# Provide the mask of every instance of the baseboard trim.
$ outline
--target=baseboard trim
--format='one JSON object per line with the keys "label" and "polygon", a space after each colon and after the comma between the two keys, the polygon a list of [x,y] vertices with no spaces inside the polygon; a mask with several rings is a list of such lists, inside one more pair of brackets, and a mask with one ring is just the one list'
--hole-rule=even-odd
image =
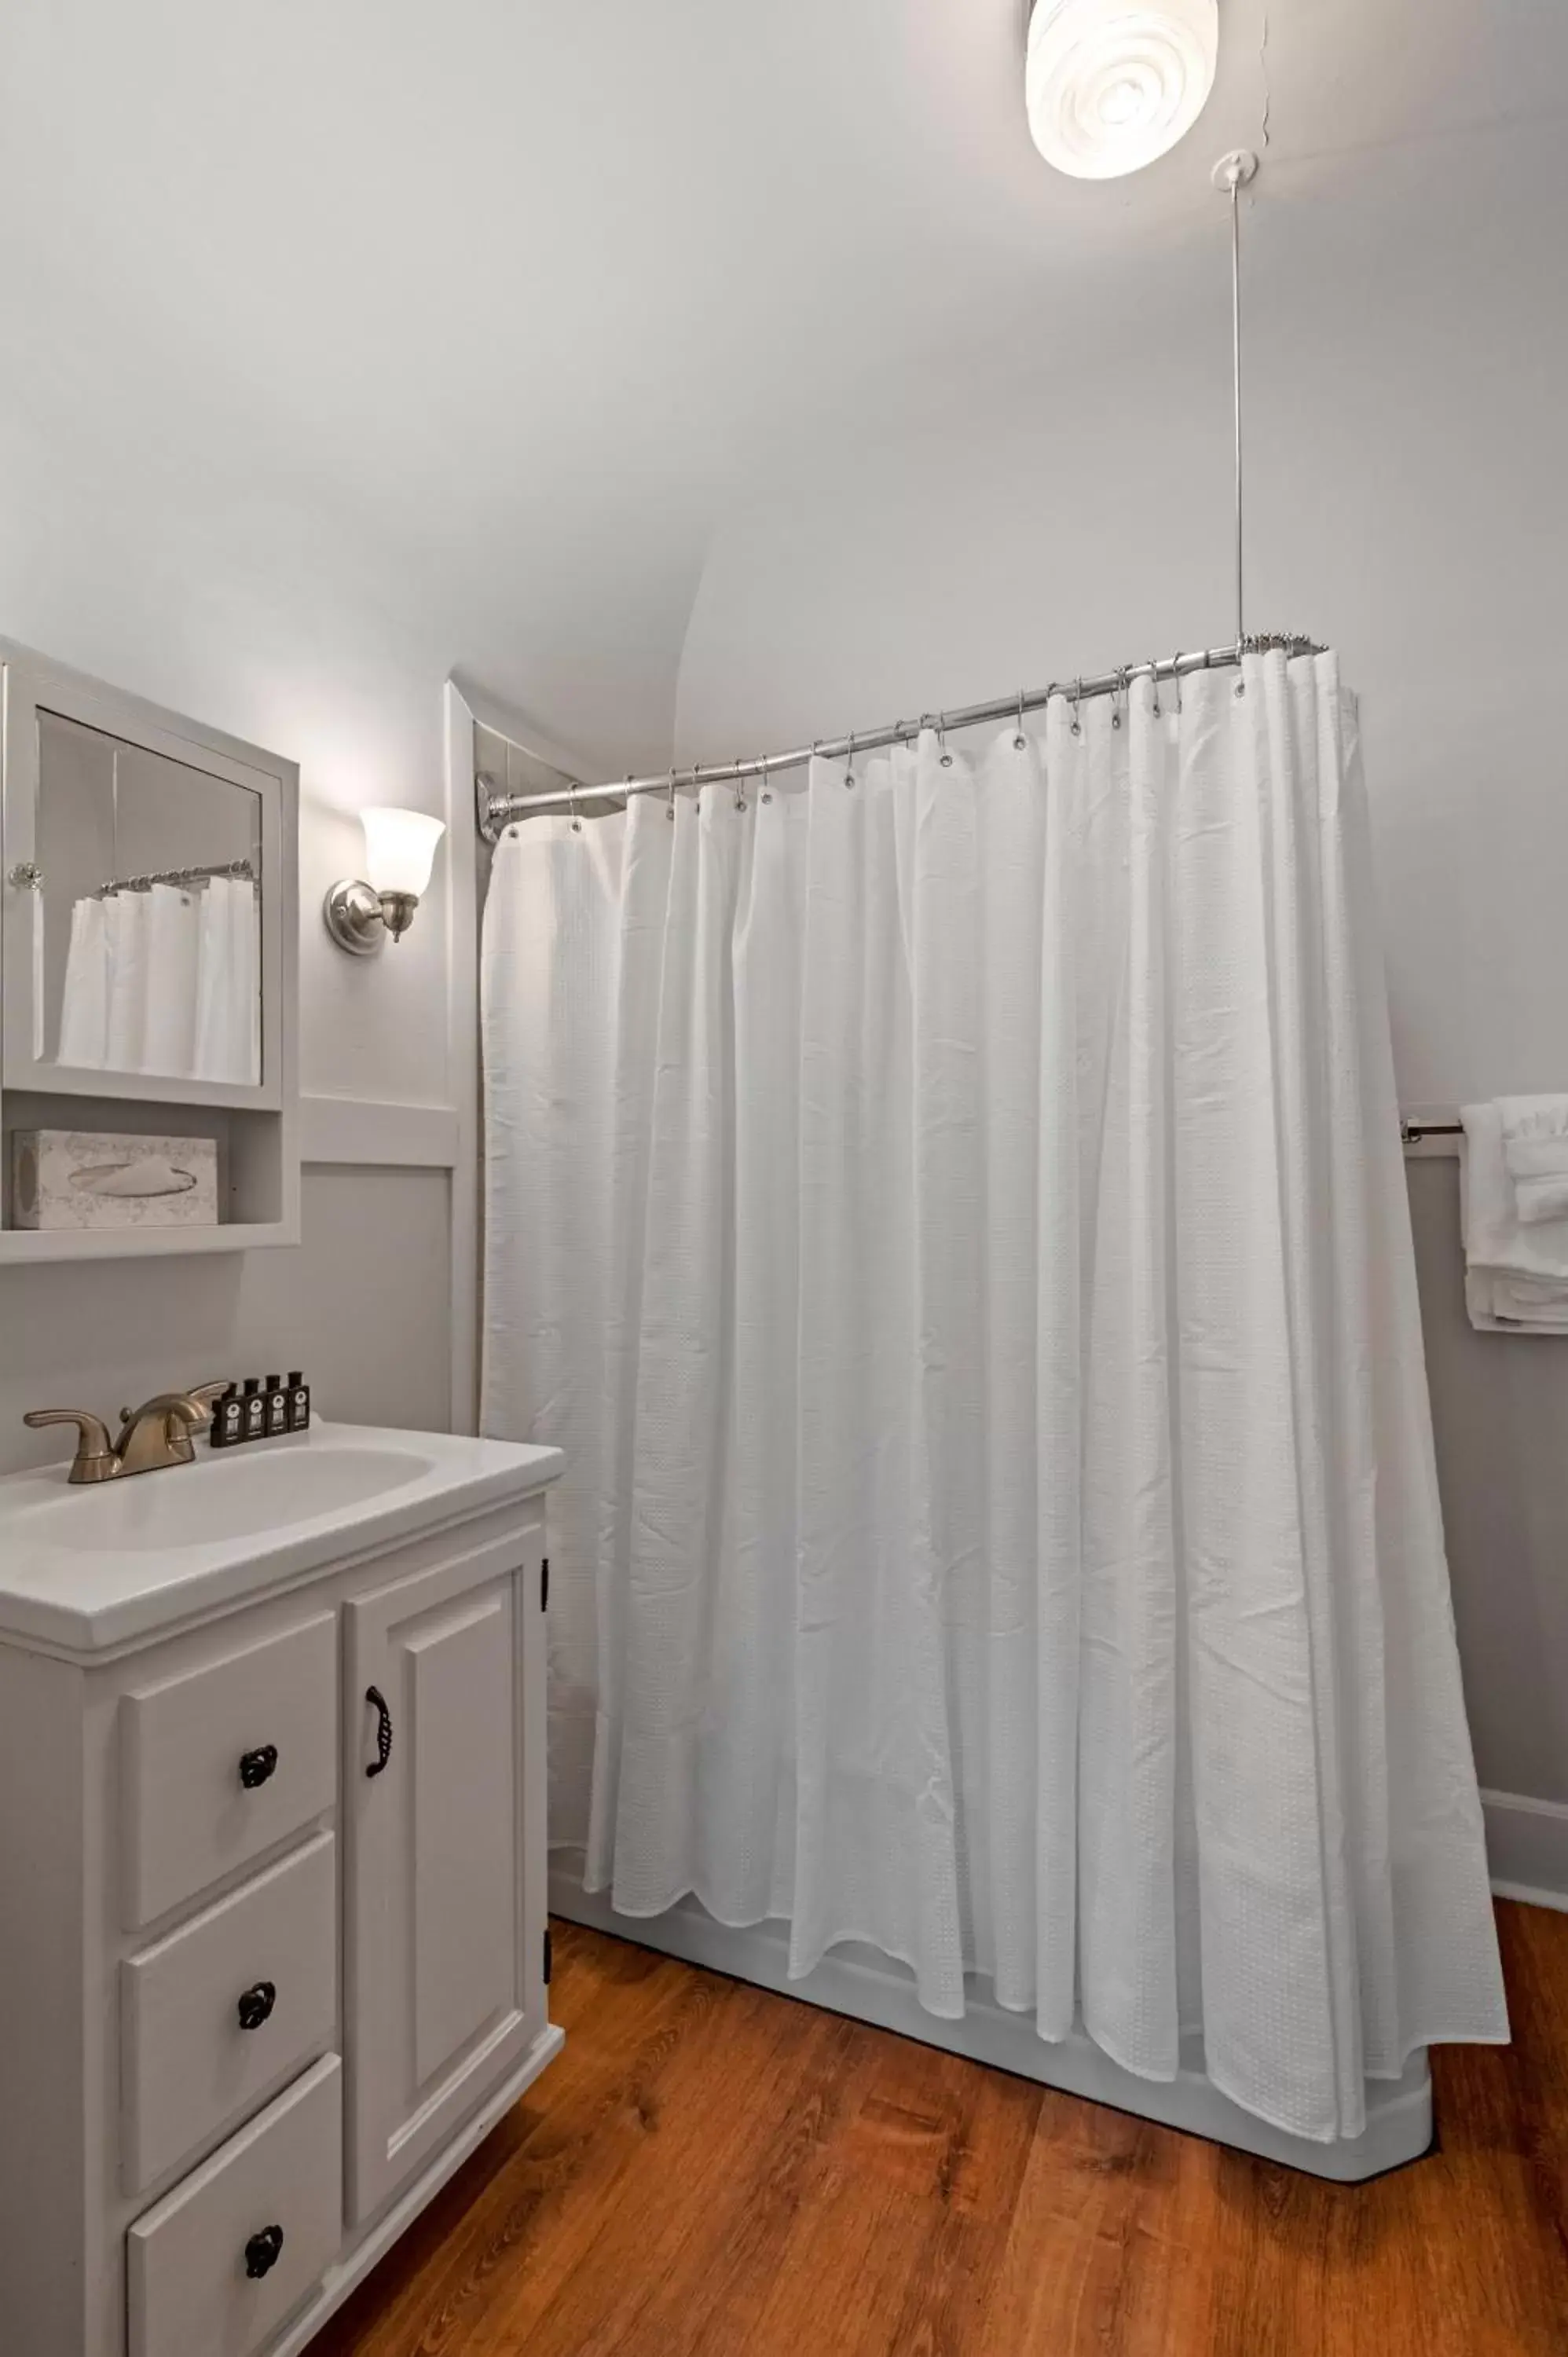
{"label": "baseboard trim", "polygon": [[1568,1912],[1568,1803],[1485,1790],[1481,1794],[1493,1893],[1497,1896]]}
{"label": "baseboard trim", "polygon": [[1555,1911],[1568,1911],[1568,1899],[1563,1893],[1494,1878],[1490,1886],[1495,1898],[1542,1908]]}
{"label": "baseboard trim", "polygon": [[976,1980],[966,1993],[966,2013],[960,2021],[940,2019],[920,2007],[909,1971],[860,1944],[835,1951],[801,1979],[788,1976],[788,1926],[777,1921],[738,1929],[723,1925],[690,1897],[655,1918],[619,1915],[603,1895],[584,1892],[578,1858],[564,1850],[551,1861],[550,1903],[553,1913],[641,1945],[1144,2118],[1334,2181],[1359,2182],[1419,2158],[1430,2147],[1433,2130],[1432,2091],[1425,2053],[1418,2050],[1400,2081],[1367,2083],[1367,2130],[1359,2139],[1322,2145],[1271,2126],[1231,2102],[1203,2074],[1199,2046],[1172,2082],[1145,2081],[1116,2064],[1079,2029],[1058,2044],[1038,2038],[1032,2018],[1001,2008]]}
{"label": "baseboard trim", "polygon": [[304,1165],[453,1168],[459,1156],[460,1121],[455,1106],[322,1095],[307,1095],[301,1098],[301,1158]]}

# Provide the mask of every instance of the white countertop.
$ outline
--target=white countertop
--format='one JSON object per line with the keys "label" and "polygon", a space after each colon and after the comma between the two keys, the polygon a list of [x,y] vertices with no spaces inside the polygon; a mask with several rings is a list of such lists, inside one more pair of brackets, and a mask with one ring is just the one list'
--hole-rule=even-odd
{"label": "white countertop", "polygon": [[461,1515],[535,1492],[559,1477],[565,1460],[558,1448],[465,1437],[317,1423],[309,1432],[214,1451],[199,1439],[195,1463],[92,1485],[69,1485],[67,1463],[0,1479],[0,1641],[81,1656],[150,1636],[212,1609],[249,1599],[365,1550],[400,1542]]}

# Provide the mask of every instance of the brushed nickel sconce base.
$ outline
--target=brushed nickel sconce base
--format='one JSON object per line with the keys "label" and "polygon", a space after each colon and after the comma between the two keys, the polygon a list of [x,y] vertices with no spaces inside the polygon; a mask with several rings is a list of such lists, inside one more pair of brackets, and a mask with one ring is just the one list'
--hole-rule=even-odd
{"label": "brushed nickel sconce base", "polygon": [[386,931],[379,897],[362,881],[346,878],[335,883],[327,895],[323,906],[324,920],[328,933],[338,947],[354,955],[363,957],[377,954],[384,945]]}
{"label": "brushed nickel sconce base", "polygon": [[328,931],[338,947],[358,957],[379,954],[389,936],[395,941],[407,930],[418,904],[415,895],[403,893],[378,894],[362,880],[344,878],[331,887],[323,903],[323,916]]}

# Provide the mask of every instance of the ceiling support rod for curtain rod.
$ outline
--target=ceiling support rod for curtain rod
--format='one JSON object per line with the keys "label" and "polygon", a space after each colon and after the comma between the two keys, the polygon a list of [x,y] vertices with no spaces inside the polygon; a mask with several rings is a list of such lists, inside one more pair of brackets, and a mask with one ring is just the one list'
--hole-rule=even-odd
{"label": "ceiling support rod for curtain rod", "polygon": [[833,759],[913,741],[926,726],[954,732],[1043,708],[1056,695],[1074,702],[1123,692],[1133,680],[1145,676],[1156,684],[1197,672],[1234,665],[1244,652],[1279,651],[1289,656],[1322,653],[1323,646],[1300,633],[1252,634],[1230,645],[1137,663],[1098,675],[1062,682],[965,707],[939,712],[779,753],[723,764],[696,766],[596,785],[573,780],[565,789],[508,794],[484,775],[476,780],[478,832],[492,845],[509,823],[528,815],[573,811],[585,801],[618,802],[635,796],[770,776],[806,765],[814,757]]}
{"label": "ceiling support rod for curtain rod", "polygon": [[1230,196],[1230,214],[1234,501],[1234,581],[1237,638],[1245,640],[1244,594],[1242,371],[1240,274],[1240,190],[1257,175],[1260,161],[1253,151],[1240,149],[1228,152],[1214,167],[1211,176],[1215,188]]}

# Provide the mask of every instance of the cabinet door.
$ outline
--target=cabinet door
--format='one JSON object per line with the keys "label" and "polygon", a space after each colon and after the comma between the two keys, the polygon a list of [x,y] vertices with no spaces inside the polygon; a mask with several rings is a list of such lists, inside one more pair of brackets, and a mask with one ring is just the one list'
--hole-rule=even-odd
{"label": "cabinet door", "polygon": [[531,1755],[543,1750],[530,1672],[538,1651],[541,1520],[536,1513],[511,1542],[489,1544],[449,1565],[353,1599],[347,1605],[347,2004],[351,2214],[362,2222],[424,2165],[490,2091],[521,2062],[543,2022],[542,1867],[524,1858],[524,1819],[538,1824]]}

